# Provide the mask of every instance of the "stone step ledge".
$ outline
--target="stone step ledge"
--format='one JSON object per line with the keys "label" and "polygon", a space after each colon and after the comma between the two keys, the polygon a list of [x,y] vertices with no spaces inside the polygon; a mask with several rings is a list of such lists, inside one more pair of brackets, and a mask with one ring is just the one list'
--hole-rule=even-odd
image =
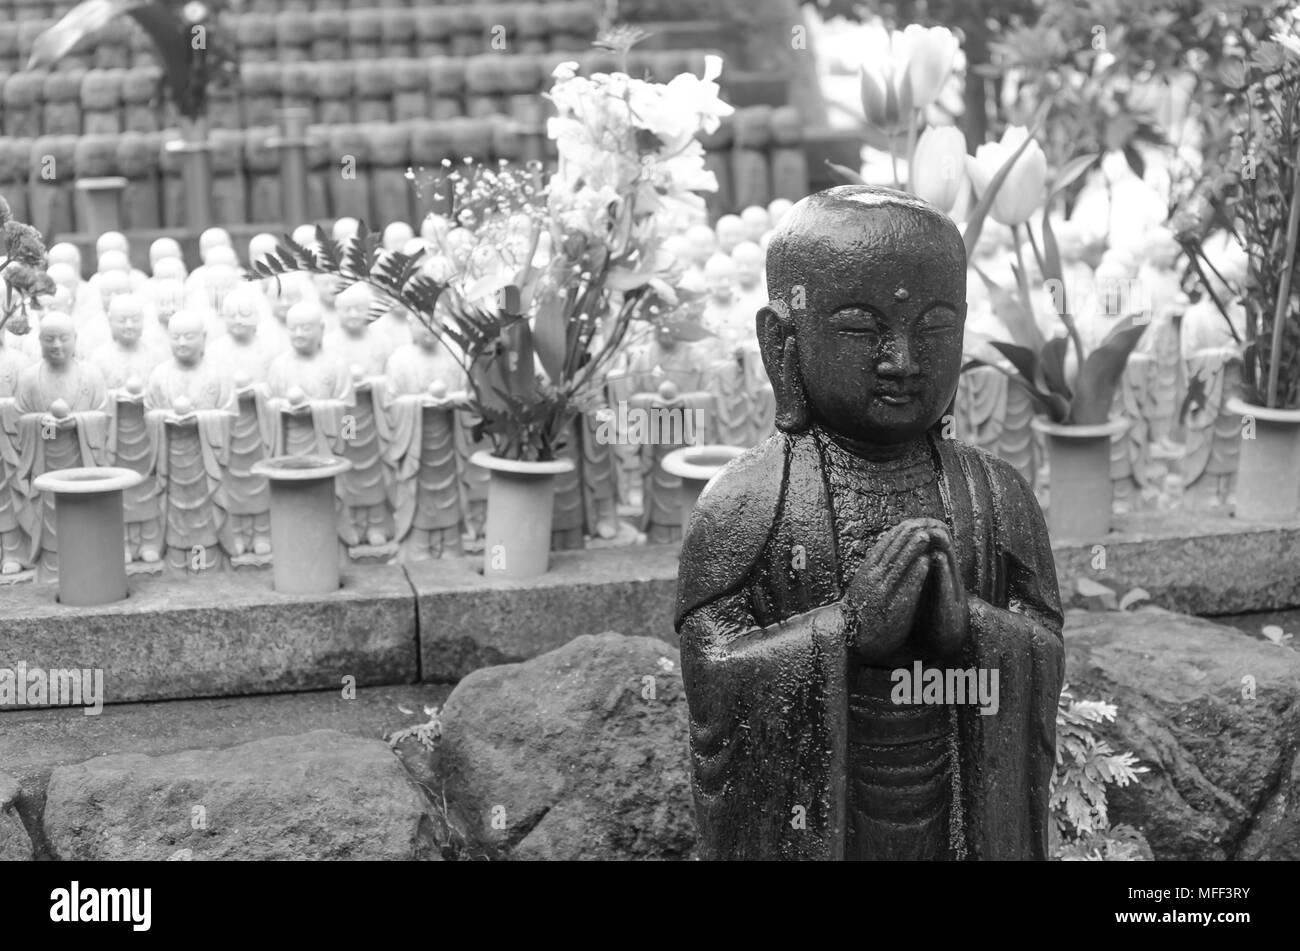
{"label": "stone step ledge", "polygon": [[[551,572],[526,582],[489,581],[481,574],[479,558],[451,559],[400,566],[361,566],[346,571],[338,595],[322,598],[279,595],[272,591],[269,571],[242,572],[198,580],[133,579],[127,601],[97,608],[68,608],[57,604],[55,585],[13,585],[0,593],[0,675],[22,663],[31,668],[103,669],[105,703],[246,695],[415,682],[454,683],[476,668],[532,658],[580,636],[613,630],[677,644],[673,629],[678,545],[662,545],[553,553]],[[1103,606],[1079,591],[1079,579],[1101,583],[1121,598],[1134,588],[1144,588],[1152,605],[1202,616],[1300,608],[1300,524],[1251,527],[1222,516],[1132,516],[1123,531],[1095,541],[1063,542],[1053,547],[1065,606]],[[0,705],[0,717],[11,716],[16,707]]]}

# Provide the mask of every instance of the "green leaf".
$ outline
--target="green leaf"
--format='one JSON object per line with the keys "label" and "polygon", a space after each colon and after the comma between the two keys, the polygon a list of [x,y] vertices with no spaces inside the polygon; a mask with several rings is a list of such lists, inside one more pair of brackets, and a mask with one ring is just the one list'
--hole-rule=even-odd
{"label": "green leaf", "polygon": [[1064,365],[1069,339],[1063,336],[1053,338],[1047,341],[1040,352],[1040,360],[1045,381],[1049,390],[1069,400],[1073,394],[1065,380]]}
{"label": "green leaf", "polygon": [[1067,188],[1081,176],[1087,172],[1100,157],[1098,153],[1074,157],[1064,165],[1049,188],[1048,199],[1049,205],[1052,198]]}
{"label": "green leaf", "polygon": [[1061,294],[1060,301],[1060,313],[1069,313],[1063,273],[1057,240],[1050,222],[1050,203],[1044,206],[1042,220],[1043,248],[1043,260],[1044,279],[1059,281]]}
{"label": "green leaf", "polygon": [[1014,343],[1036,352],[1040,350],[1044,342],[1042,333],[1032,315],[1026,311],[1020,295],[1007,290],[994,282],[980,271],[979,273],[988,291],[994,312],[1006,325]]}
{"label": "green leaf", "polygon": [[1065,399],[1057,394],[1047,391],[1038,385],[1039,371],[1037,357],[1026,348],[1000,342],[990,342],[990,345],[1005,355],[1017,370],[1014,374],[995,364],[987,364],[1005,375],[1024,389],[1039,408],[1054,421],[1062,421],[1068,413],[1068,405]]}
{"label": "green leaf", "polygon": [[825,160],[826,165],[833,175],[841,180],[841,184],[865,185],[866,183],[860,174],[844,166]]}
{"label": "green leaf", "polygon": [[537,355],[547,375],[554,384],[563,381],[564,367],[568,341],[565,315],[565,301],[558,296],[549,295],[539,304],[533,324],[533,336]]}
{"label": "green leaf", "polygon": [[1076,425],[1100,424],[1108,421],[1116,389],[1129,357],[1146,328],[1146,324],[1135,324],[1133,317],[1125,317],[1107,336],[1103,342],[1087,356],[1077,378],[1075,392],[1070,405],[1069,422]]}

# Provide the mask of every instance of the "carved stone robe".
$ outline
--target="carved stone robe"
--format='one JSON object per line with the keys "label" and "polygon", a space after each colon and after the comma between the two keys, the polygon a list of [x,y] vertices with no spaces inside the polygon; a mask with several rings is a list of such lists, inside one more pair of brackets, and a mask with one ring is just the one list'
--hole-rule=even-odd
{"label": "carved stone robe", "polygon": [[[819,447],[813,434],[776,434],[731,463],[702,495],[693,513],[682,553],[676,617],[688,702],[697,817],[703,857],[714,859],[841,859],[846,856],[849,758],[849,637],[836,604],[842,593],[834,524]],[[1041,511],[1028,485],[1006,464],[970,446],[931,437],[941,496],[968,595],[970,634],[957,666],[999,670],[1001,703],[996,714],[981,716],[976,705],[962,705],[951,722],[957,765],[952,824],[958,838],[956,856],[965,859],[1046,859],[1049,787],[1055,757],[1055,712],[1063,675],[1062,619],[1053,560]]]}

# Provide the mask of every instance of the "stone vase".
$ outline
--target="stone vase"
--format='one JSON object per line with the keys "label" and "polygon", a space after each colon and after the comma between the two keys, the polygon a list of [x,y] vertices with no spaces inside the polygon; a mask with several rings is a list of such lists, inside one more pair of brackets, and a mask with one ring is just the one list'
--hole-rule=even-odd
{"label": "stone vase", "polygon": [[[1300,410],[1270,408],[1254,405],[1235,397],[1227,400],[1226,409],[1242,417],[1240,458],[1235,491],[1236,502],[1234,513],[1237,518],[1248,521],[1278,521],[1295,519],[1300,513]],[[1247,437],[1252,420],[1254,438]]]}
{"label": "stone vase", "polygon": [[270,487],[270,521],[274,591],[287,594],[323,595],[336,592],[340,585],[340,546],[336,513],[336,477],[353,467],[349,460],[319,456],[279,456],[257,462],[250,468],[253,475],[267,477]]}
{"label": "stone vase", "polygon": [[692,512],[699,497],[708,483],[732,460],[747,451],[741,447],[718,444],[683,447],[672,451],[664,458],[662,465],[665,470],[681,480],[682,533],[684,538]]}
{"label": "stone vase", "polygon": [[59,544],[58,582],[60,603],[69,606],[90,606],[116,602],[126,598],[125,535],[123,491],[139,484],[144,479],[141,474],[126,468],[108,467],[81,467],[48,472],[34,479],[34,486],[40,493],[53,493],[55,502],[55,527]]}
{"label": "stone vase", "polygon": [[484,575],[490,579],[523,580],[544,574],[549,566],[556,475],[573,471],[574,463],[566,459],[543,462],[529,462],[502,458],[480,450],[470,458],[473,463],[490,472],[484,546]]}
{"label": "stone vase", "polygon": [[1125,418],[1113,418],[1105,424],[1081,425],[1057,424],[1037,416],[1032,424],[1035,431],[1043,434],[1047,442],[1050,469],[1048,527],[1053,541],[1070,540],[1089,540],[1102,537],[1109,531],[1112,505],[1111,450],[1112,439],[1132,424]]}

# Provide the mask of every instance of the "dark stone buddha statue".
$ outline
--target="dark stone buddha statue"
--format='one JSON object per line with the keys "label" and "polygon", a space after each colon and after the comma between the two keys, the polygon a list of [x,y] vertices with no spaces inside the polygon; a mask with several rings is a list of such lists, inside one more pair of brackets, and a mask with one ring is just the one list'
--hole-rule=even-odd
{"label": "dark stone buddha statue", "polygon": [[[799,201],[770,240],[767,262],[769,302],[757,315],[758,338],[777,401],[777,433],[730,464],[699,499],[682,549],[676,620],[688,699],[697,814],[703,854],[710,858],[927,859],[1045,859],[1057,704],[1063,673],[1062,618],[1051,551],[1041,511],[1028,485],[1004,462],[952,439],[944,422],[957,387],[965,312],[966,259],[961,236],[951,219],[919,199],[891,189],[845,185]],[[1001,696],[982,707],[952,688],[966,674],[991,678]],[[932,695],[898,689],[903,675],[950,685]]]}

